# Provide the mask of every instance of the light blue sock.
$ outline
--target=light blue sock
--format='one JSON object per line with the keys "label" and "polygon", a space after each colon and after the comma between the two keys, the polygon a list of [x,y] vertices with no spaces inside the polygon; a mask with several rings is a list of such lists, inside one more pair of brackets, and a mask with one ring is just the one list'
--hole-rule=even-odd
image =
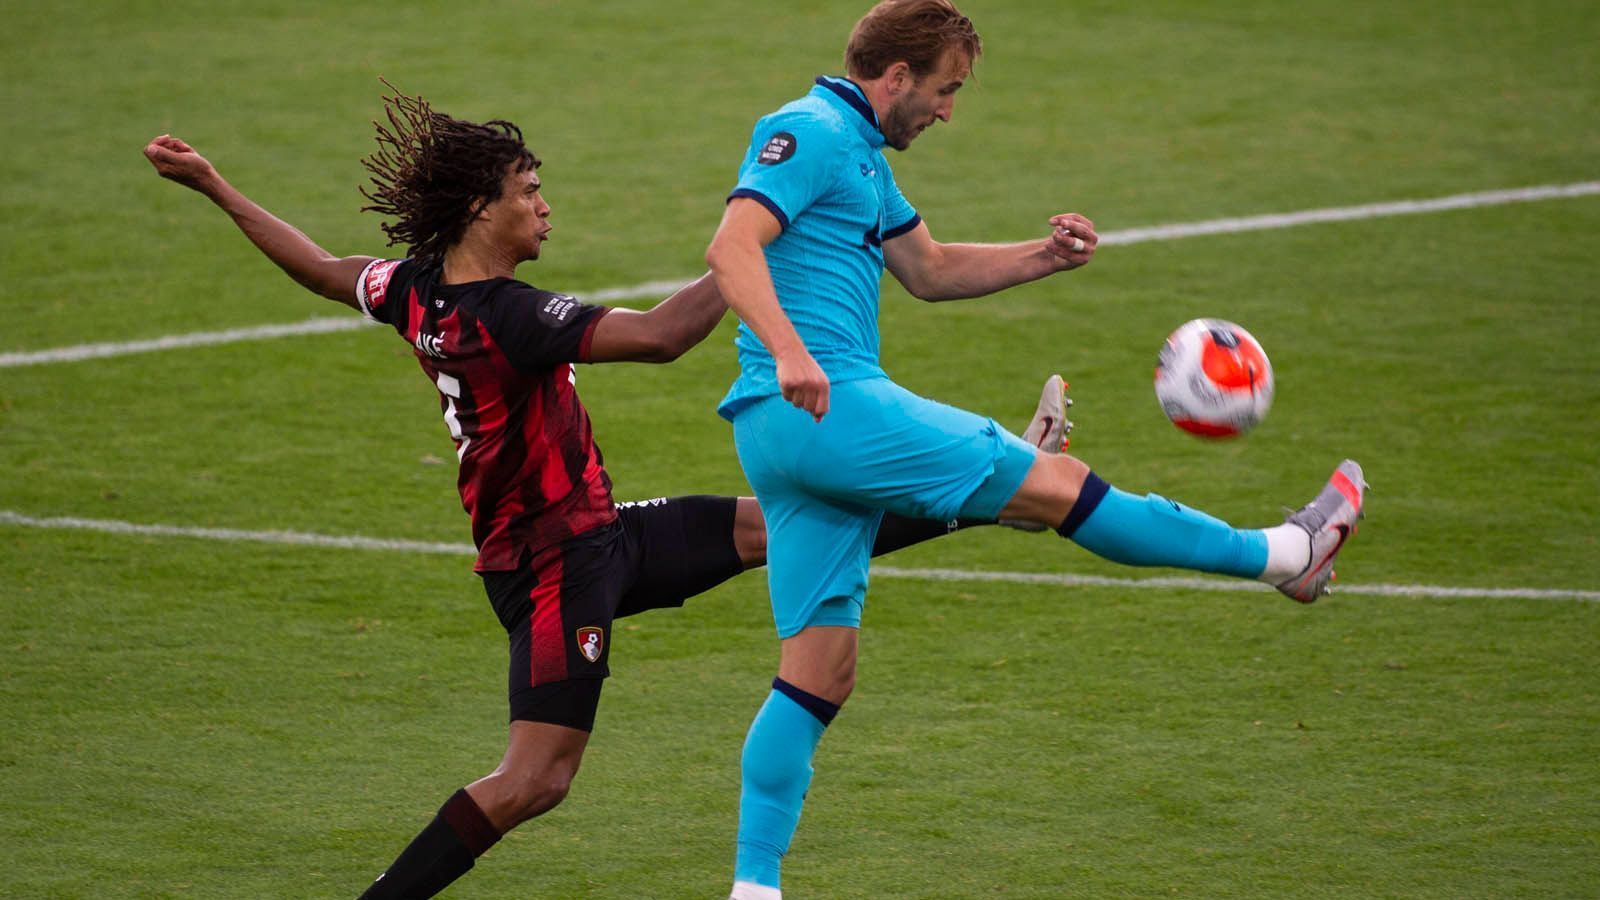
{"label": "light blue sock", "polygon": [[[1080,504],[1089,501],[1089,510],[1074,509],[1059,531],[1085,548],[1111,561],[1138,566],[1166,566],[1253,578],[1261,575],[1268,561],[1268,544],[1264,531],[1237,529],[1218,519],[1153,493],[1141,498],[1110,486],[1091,473],[1080,496]],[[1093,502],[1095,495],[1100,494],[1097,506]]]}
{"label": "light blue sock", "polygon": [[[781,860],[788,850],[812,774],[811,760],[827,724],[822,717],[831,718],[837,707],[783,683],[777,682],[748,731],[742,758],[742,785],[736,859],[735,879],[779,889]],[[789,692],[821,708],[816,713],[802,706]]]}

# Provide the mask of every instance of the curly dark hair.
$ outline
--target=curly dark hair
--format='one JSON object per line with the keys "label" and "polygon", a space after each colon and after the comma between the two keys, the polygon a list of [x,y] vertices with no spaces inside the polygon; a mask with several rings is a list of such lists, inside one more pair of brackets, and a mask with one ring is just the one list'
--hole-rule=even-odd
{"label": "curly dark hair", "polygon": [[539,167],[542,162],[525,146],[520,128],[506,120],[492,120],[482,124],[462,121],[434,110],[421,96],[408,96],[386,80],[382,81],[393,93],[384,97],[387,124],[374,120],[378,149],[361,163],[372,174],[370,190],[364,185],[360,193],[372,203],[361,208],[395,219],[381,223],[390,245],[407,243],[410,257],[440,263],[447,249],[460,241],[467,227],[484,207],[500,197],[504,175]]}

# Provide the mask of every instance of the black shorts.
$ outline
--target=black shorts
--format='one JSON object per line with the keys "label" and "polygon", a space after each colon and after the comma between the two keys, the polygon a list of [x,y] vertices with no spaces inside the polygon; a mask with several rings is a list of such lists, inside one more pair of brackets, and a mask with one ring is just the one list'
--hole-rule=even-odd
{"label": "black shorts", "polygon": [[510,661],[508,682],[511,720],[545,722],[592,731],[602,680],[608,676],[613,620],[651,609],[675,607],[744,570],[733,542],[736,498],[699,495],[620,504],[616,522],[581,534],[537,555],[515,571],[482,573],[487,595],[509,638]]}

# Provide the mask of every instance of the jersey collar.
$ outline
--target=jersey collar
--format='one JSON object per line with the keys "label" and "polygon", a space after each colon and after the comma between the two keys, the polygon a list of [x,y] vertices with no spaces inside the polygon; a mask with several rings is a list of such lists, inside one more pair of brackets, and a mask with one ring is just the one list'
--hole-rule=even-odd
{"label": "jersey collar", "polygon": [[863,90],[855,83],[847,78],[828,76],[820,76],[815,79],[816,86],[810,92],[837,107],[847,107],[855,112],[856,116],[845,115],[854,122],[859,134],[874,148],[882,147],[886,142],[881,130],[876,112],[867,100]]}

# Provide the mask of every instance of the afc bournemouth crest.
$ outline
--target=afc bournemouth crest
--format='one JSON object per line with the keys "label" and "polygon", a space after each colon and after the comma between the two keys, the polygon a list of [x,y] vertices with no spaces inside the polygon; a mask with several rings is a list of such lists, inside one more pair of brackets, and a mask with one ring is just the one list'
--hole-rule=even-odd
{"label": "afc bournemouth crest", "polygon": [[576,633],[579,651],[586,660],[593,663],[598,661],[602,653],[603,633],[602,629],[597,627],[584,627],[578,629]]}

